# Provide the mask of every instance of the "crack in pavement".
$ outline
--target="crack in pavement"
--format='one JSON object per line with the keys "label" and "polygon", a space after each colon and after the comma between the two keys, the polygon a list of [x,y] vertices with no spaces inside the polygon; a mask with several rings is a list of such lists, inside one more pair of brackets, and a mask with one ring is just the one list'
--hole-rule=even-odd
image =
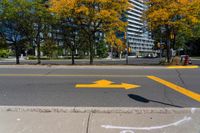
{"label": "crack in pavement", "polygon": [[49,75],[50,74],[54,71],[56,70],[50,70],[43,75]]}
{"label": "crack in pavement", "polygon": [[174,102],[171,100],[170,99],[168,96],[167,88],[164,88],[163,92],[164,100],[168,100],[166,101],[171,102],[169,103],[174,105]]}
{"label": "crack in pavement", "polygon": [[[182,77],[182,75],[180,71],[178,70],[176,70],[177,73],[180,80],[182,84],[185,88],[189,88],[189,86],[187,85]],[[190,106],[187,102],[187,105],[184,101],[184,103],[186,106]],[[198,93],[197,94],[198,96]]]}
{"label": "crack in pavement", "polygon": [[189,88],[188,87],[185,83],[182,77],[181,78],[182,75],[180,74],[182,73],[177,70],[174,70],[177,72],[178,76],[178,77],[185,88]]}

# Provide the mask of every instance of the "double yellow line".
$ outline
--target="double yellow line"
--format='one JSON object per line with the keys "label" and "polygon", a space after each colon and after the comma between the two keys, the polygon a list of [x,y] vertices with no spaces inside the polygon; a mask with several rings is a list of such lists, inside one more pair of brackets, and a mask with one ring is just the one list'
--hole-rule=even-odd
{"label": "double yellow line", "polygon": [[155,76],[147,76],[148,78],[153,80],[170,88],[180,93],[193,99],[194,100],[198,101],[199,103],[200,101],[200,94],[193,92],[185,88],[179,86],[167,81],[162,79]]}

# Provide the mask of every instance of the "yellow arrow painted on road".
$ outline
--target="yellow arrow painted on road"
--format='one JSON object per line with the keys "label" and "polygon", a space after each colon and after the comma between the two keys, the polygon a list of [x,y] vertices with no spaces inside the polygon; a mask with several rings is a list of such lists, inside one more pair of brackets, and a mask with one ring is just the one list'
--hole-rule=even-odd
{"label": "yellow arrow painted on road", "polygon": [[76,88],[100,88],[98,89],[103,88],[118,89],[124,89],[129,90],[127,89],[132,89],[140,87],[139,85],[129,84],[125,83],[117,84],[113,84],[113,82],[106,80],[101,80],[94,82],[94,84],[78,84],[77,83]]}

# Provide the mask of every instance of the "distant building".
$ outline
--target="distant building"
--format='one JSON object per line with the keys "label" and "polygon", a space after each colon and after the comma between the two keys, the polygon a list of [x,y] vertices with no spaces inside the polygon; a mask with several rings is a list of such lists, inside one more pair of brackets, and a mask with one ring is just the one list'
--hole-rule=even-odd
{"label": "distant building", "polygon": [[147,7],[144,3],[144,0],[129,0],[129,2],[134,6],[126,13],[128,14],[127,19],[128,23],[127,32],[127,40],[128,44],[131,49],[131,53],[134,55],[144,55],[148,53],[153,53],[152,47],[154,46],[154,40],[152,40],[151,35],[151,33],[146,29],[146,25],[142,20],[142,16],[145,9],[146,11]]}

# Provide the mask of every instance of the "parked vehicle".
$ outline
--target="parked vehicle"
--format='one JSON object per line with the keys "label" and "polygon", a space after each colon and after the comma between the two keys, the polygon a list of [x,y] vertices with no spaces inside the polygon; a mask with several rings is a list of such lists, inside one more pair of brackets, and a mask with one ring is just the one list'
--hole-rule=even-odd
{"label": "parked vehicle", "polygon": [[157,58],[158,56],[154,54],[150,53],[152,54],[147,54],[147,55],[143,57],[145,58]]}

